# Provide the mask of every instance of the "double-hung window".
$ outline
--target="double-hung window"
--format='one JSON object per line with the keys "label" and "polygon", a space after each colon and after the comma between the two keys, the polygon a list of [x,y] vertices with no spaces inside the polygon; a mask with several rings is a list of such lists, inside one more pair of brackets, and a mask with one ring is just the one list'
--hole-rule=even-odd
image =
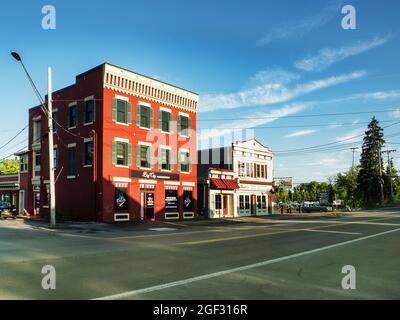
{"label": "double-hung window", "polygon": [[75,178],[76,176],[76,145],[74,144],[70,144],[72,145],[68,145],[68,159],[67,174],[69,178]]}
{"label": "double-hung window", "polygon": [[172,150],[168,148],[164,147],[160,147],[159,150],[159,160],[158,158],[159,168],[161,170],[172,170]]}
{"label": "double-hung window", "polygon": [[153,128],[153,110],[150,106],[141,104],[139,103],[137,106],[136,118],[137,124],[140,128],[151,129]]}
{"label": "double-hung window", "polygon": [[73,128],[77,127],[78,120],[77,105],[78,104],[74,104],[69,106],[68,111],[67,118],[67,122],[68,128]]}
{"label": "double-hung window", "polygon": [[179,165],[179,171],[188,173],[191,172],[192,165],[191,160],[191,156],[189,152],[188,151],[180,150],[179,153],[178,161]]}
{"label": "double-hung window", "polygon": [[56,132],[58,131],[59,125],[59,115],[58,111],[53,111],[52,116],[52,121],[53,131]]}
{"label": "double-hung window", "polygon": [[152,168],[153,164],[153,151],[151,146],[142,144],[138,144],[137,147],[136,151],[137,161],[137,167],[141,168],[150,169]]}
{"label": "double-hung window", "polygon": [[41,140],[41,121],[40,119],[38,120],[34,120],[33,123],[33,143],[31,144],[40,144]]}
{"label": "double-hung window", "polygon": [[85,141],[83,145],[83,165],[86,166],[92,166],[93,164],[93,141],[91,140],[87,140],[89,141]]}
{"label": "double-hung window", "polygon": [[[127,167],[131,165],[132,161],[132,146],[129,142],[128,140],[122,139],[117,139],[117,138],[113,141],[112,146],[112,162],[114,165]],[[91,146],[92,151],[93,150],[93,146]]]}
{"label": "double-hung window", "polygon": [[85,124],[89,124],[94,122],[95,107],[95,103],[93,98],[87,98],[89,99],[85,100],[84,107],[84,122]]}
{"label": "double-hung window", "polygon": [[189,137],[190,135],[190,131],[191,127],[190,124],[190,120],[189,116],[185,115],[179,115],[178,118],[178,133],[182,136]]}
{"label": "double-hung window", "polygon": [[159,110],[159,114],[158,115],[159,119],[158,124],[159,122],[159,128],[162,132],[167,133],[171,133],[172,131],[172,113],[169,111],[163,110]]}
{"label": "double-hung window", "polygon": [[127,125],[131,124],[131,103],[126,99],[118,98],[114,98],[112,101],[112,121],[121,124],[127,124]]}

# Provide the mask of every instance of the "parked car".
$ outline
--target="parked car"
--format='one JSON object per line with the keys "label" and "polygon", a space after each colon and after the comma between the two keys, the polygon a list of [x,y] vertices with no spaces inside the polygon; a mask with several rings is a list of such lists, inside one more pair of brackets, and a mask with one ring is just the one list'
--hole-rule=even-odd
{"label": "parked car", "polygon": [[312,203],[304,203],[302,206],[302,212],[308,212],[306,213],[317,212],[330,212],[332,211],[332,207],[330,206],[322,205],[316,202]]}
{"label": "parked car", "polygon": [[5,220],[6,218],[16,219],[16,211],[11,205],[11,204],[4,201],[0,201],[0,218]]}

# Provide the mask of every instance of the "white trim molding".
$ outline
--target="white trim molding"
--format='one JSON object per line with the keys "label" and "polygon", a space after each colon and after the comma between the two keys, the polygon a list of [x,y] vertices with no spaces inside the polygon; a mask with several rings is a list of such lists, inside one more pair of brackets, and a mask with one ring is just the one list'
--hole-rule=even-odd
{"label": "white trim molding", "polygon": [[134,96],[140,99],[145,99],[152,102],[163,105],[176,108],[188,112],[197,112],[197,110],[199,99],[199,95],[190,91],[180,88],[146,76],[105,63],[104,68],[103,87],[124,94]]}

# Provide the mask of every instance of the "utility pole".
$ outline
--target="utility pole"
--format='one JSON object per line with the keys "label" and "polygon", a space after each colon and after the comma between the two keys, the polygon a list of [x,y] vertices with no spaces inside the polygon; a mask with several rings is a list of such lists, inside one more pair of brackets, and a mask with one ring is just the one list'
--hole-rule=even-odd
{"label": "utility pole", "polygon": [[48,108],[48,131],[49,163],[49,180],[50,202],[50,225],[54,227],[56,224],[56,219],[55,208],[56,204],[55,193],[55,188],[54,165],[54,154],[53,131],[53,125],[52,102],[52,71],[51,67],[48,67],[48,104],[47,102]]}
{"label": "utility pole", "polygon": [[53,126],[52,103],[52,74],[50,66],[48,69],[48,99],[47,108],[46,108],[44,99],[39,92],[35,84],[23,62],[21,56],[16,52],[10,52],[13,58],[20,63],[29,81],[31,86],[35,93],[40,103],[41,109],[48,119],[48,140],[49,148],[48,152],[49,156],[49,179],[50,213],[50,222],[51,226],[55,226],[56,222],[55,215],[55,188],[54,165],[54,157],[53,134]]}
{"label": "utility pole", "polygon": [[355,161],[355,152],[358,151],[359,148],[358,147],[354,147],[349,149],[352,151],[352,169],[354,169]]}
{"label": "utility pole", "polygon": [[391,150],[386,150],[381,152],[383,153],[387,153],[388,160],[387,161],[389,169],[389,173],[390,189],[390,194],[392,198],[393,196],[393,190],[392,175],[392,169],[390,159],[390,153],[393,153],[397,151],[398,150],[393,149]]}
{"label": "utility pole", "polygon": [[384,188],[383,184],[382,169],[381,149],[381,146],[379,142],[378,143],[378,160],[379,170],[380,182],[381,200],[381,205],[385,204],[384,203]]}

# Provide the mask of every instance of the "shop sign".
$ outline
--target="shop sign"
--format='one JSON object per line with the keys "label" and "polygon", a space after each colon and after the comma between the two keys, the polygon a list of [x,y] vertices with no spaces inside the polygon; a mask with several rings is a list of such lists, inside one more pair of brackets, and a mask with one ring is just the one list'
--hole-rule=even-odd
{"label": "shop sign", "polygon": [[179,174],[168,173],[160,172],[146,171],[136,170],[132,170],[131,173],[131,177],[135,178],[152,179],[158,180],[162,180],[179,181]]}

